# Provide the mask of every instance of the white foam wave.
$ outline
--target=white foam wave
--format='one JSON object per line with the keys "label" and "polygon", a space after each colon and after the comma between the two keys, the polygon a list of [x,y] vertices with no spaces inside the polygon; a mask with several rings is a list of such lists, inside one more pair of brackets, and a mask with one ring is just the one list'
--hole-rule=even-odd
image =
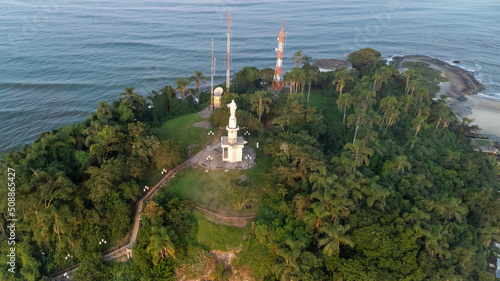
{"label": "white foam wave", "polygon": [[391,55],[382,55],[382,59],[383,59],[387,61],[387,65],[389,65],[392,61],[393,63],[394,58],[397,57],[401,57],[406,56],[411,54],[393,54]]}
{"label": "white foam wave", "polygon": [[497,100],[500,100],[500,92],[494,93],[487,93],[482,92],[478,93],[478,97],[479,96],[486,98]]}

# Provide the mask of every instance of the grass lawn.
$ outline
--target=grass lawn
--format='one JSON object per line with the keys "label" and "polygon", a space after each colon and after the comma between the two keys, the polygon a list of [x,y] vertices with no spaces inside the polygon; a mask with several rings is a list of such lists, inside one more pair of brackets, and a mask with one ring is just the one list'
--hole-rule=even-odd
{"label": "grass lawn", "polygon": [[203,128],[193,126],[194,123],[202,121],[208,121],[208,119],[205,119],[199,116],[197,112],[190,114],[175,118],[167,121],[162,124],[159,128],[155,129],[155,135],[161,140],[169,139],[174,141],[186,147],[190,144],[198,144],[200,143],[205,144],[208,140],[208,136],[207,134],[210,130]]}
{"label": "grass lawn", "polygon": [[[167,183],[163,190],[177,197],[190,200],[196,205],[216,212],[221,212],[232,215],[243,215],[254,214],[260,206],[260,199],[264,190],[267,185],[267,179],[262,175],[267,171],[271,161],[267,157],[262,157],[258,165],[249,170],[231,170],[227,173],[222,170],[213,170],[207,173],[202,168],[194,167],[190,170],[187,168],[181,171],[172,179]],[[244,174],[250,186],[250,191],[257,200],[251,209],[247,210],[240,210],[237,208],[231,193],[231,181],[237,179]]]}
{"label": "grass lawn", "polygon": [[224,210],[231,210],[230,196],[228,189],[231,180],[239,177],[243,173],[238,170],[232,170],[227,173],[220,170],[210,171],[209,173],[205,173],[203,168],[193,167],[192,169],[186,168],[178,173],[177,173],[175,177],[168,182],[164,188],[165,191],[169,192],[178,197],[190,200],[198,206],[211,209],[216,208]]}
{"label": "grass lawn", "polygon": [[[316,112],[322,114],[325,119],[325,124],[331,124],[343,118],[343,113],[338,110],[338,105],[336,104],[337,96],[339,95],[326,91],[327,90],[312,89],[310,95],[309,106],[318,108]],[[300,100],[305,104],[307,100],[307,92],[304,92],[304,98]]]}
{"label": "grass lawn", "polygon": [[[309,102],[309,106],[314,107],[316,107],[318,110],[330,108],[331,106],[338,107],[335,103],[335,99],[332,98],[334,94],[332,93],[327,93],[326,91],[317,89],[311,89],[310,99]],[[307,91],[305,91],[304,96],[305,97],[300,100],[305,104],[307,103]]]}
{"label": "grass lawn", "polygon": [[229,251],[234,249],[242,243],[243,239],[244,232],[244,228],[240,228],[212,223],[205,218],[205,214],[199,211],[194,210],[194,214],[197,220],[198,224],[197,242],[204,248],[208,250],[214,250]]}

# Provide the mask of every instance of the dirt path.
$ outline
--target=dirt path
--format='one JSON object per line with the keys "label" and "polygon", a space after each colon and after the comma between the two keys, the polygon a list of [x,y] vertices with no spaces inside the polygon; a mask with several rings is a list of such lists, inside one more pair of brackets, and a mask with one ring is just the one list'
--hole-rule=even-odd
{"label": "dirt path", "polygon": [[214,223],[234,226],[237,227],[245,227],[248,222],[256,217],[255,215],[245,216],[226,216],[222,214],[213,212],[209,210],[196,206],[194,208],[208,215],[207,220],[214,222]]}
{"label": "dirt path", "polygon": [[210,129],[211,127],[211,123],[207,121],[199,121],[201,122],[197,122],[192,125],[195,127],[199,127],[207,129]]}

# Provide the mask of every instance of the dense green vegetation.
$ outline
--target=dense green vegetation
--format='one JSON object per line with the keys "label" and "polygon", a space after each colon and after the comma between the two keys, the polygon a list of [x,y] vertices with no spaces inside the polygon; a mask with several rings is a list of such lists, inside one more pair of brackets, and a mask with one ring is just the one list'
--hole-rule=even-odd
{"label": "dense green vegetation", "polygon": [[431,96],[437,93],[440,89],[437,82],[446,82],[450,79],[442,76],[440,71],[430,68],[428,63],[421,62],[405,62],[402,66],[409,69],[406,75],[414,76],[410,85],[412,89],[413,87],[427,90]]}
{"label": "dense green vegetation", "polygon": [[[23,219],[19,222],[17,250],[20,263],[17,279],[34,280],[46,272],[53,272],[79,261],[78,280],[173,280],[178,277],[226,280],[230,273],[217,263],[209,250],[234,250],[233,270],[251,273],[257,280],[493,280],[494,276],[486,271],[494,250],[489,247],[492,241],[500,242],[500,205],[497,161],[474,150],[466,136],[472,128],[467,121],[457,120],[447,105],[445,97],[432,100],[440,75],[423,64],[408,64],[409,70],[401,74],[391,65],[387,65],[376,50],[364,49],[347,56],[354,66],[352,70],[340,69],[330,73],[319,73],[306,55],[298,51],[291,60],[297,65],[284,75],[288,88],[273,96],[265,91],[270,82],[270,71],[247,67],[236,74],[233,84],[234,93],[223,95],[224,104],[234,99],[238,106],[238,121],[252,133],[251,146],[259,140],[258,166],[246,172],[247,181],[235,180],[239,171],[205,173],[201,170],[184,170],[144,207],[138,241],[133,250],[133,259],[125,263],[101,264],[99,255],[104,249],[97,243],[102,236],[116,246],[128,230],[132,208],[148,175],[164,166],[171,167],[185,159],[185,146],[197,136],[205,135],[183,125],[198,121],[197,115],[186,115],[206,106],[206,94],[187,89],[189,79],[181,79],[176,83],[181,99],[175,98],[175,91],[169,86],[151,95],[152,107],[148,109],[144,99],[127,89],[120,99],[111,105],[102,102],[97,112],[81,124],[44,134],[32,145],[3,156],[0,184],[6,185],[6,167],[16,168],[18,217]],[[244,229],[216,225],[192,208],[222,185],[226,187],[221,200],[259,195],[257,218]],[[209,117],[214,128],[226,126],[229,111],[224,105]],[[14,277],[6,273],[6,242],[2,240],[2,279],[10,280]],[[45,269],[39,257],[40,250],[47,253]],[[203,83],[202,73],[195,73],[191,80]],[[175,127],[182,127],[184,136],[174,136]],[[74,253],[75,261],[63,260],[67,253]],[[192,102],[199,97],[200,105]]]}
{"label": "dense green vegetation", "polygon": [[[6,153],[1,160],[0,183],[3,187],[8,185],[7,168],[15,169],[16,199],[16,275],[7,271],[7,233],[3,231],[1,237],[1,267],[0,280],[37,280],[43,275],[56,272],[81,261],[82,265],[80,272],[100,270],[94,268],[94,262],[101,264],[100,257],[103,251],[124,241],[125,236],[129,229],[135,204],[146,184],[151,184],[151,179],[158,179],[161,169],[174,167],[183,160],[186,154],[178,140],[158,139],[150,129],[159,122],[200,110],[207,103],[200,104],[194,103],[192,98],[184,102],[178,100],[170,87],[166,87],[160,92],[153,92],[150,98],[152,102],[149,107],[145,98],[135,93],[133,88],[126,88],[118,100],[111,103],[101,102],[97,111],[82,123],[44,133],[31,145],[26,145],[19,151]],[[1,205],[7,206],[9,189],[0,190]],[[5,231],[8,217],[7,209],[2,207],[1,223]],[[90,279],[93,275],[88,272],[79,279]],[[201,93],[200,100],[206,99],[207,93]],[[98,243],[105,238],[106,244]]]}

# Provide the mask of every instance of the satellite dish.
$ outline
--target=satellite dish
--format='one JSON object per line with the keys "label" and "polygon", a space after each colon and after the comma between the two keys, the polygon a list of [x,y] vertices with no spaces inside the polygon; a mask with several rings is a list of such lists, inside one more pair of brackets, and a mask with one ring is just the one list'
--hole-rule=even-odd
{"label": "satellite dish", "polygon": [[217,96],[221,96],[223,92],[223,89],[221,87],[217,87],[214,91],[214,95]]}

